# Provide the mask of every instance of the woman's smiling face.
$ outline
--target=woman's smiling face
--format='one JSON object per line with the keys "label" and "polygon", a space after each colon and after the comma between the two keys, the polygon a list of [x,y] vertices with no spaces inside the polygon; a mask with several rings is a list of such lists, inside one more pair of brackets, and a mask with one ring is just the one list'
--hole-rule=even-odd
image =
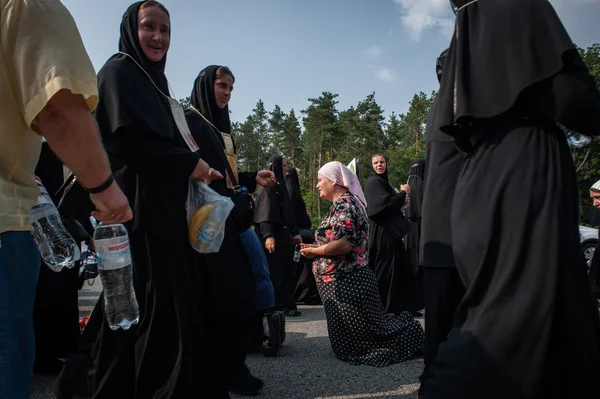
{"label": "woman's smiling face", "polygon": [[153,6],[140,9],[138,16],[138,39],[146,57],[153,62],[158,62],[162,60],[168,51],[170,44],[170,19],[166,12],[157,7]]}

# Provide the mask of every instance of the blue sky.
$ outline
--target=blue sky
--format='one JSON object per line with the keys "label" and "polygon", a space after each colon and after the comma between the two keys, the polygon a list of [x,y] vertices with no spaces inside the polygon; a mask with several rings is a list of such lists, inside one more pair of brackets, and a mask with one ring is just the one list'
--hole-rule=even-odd
{"label": "blue sky", "polygon": [[[172,38],[166,73],[177,99],[190,95],[194,79],[200,70],[210,64],[228,65],[237,78],[230,106],[233,121],[244,121],[261,98],[269,112],[277,104],[286,112],[293,108],[298,115],[308,104],[308,97],[318,97],[323,90],[339,94],[339,111],[355,105],[373,91],[386,116],[393,112],[406,112],[411,97],[420,91],[428,93],[437,88],[434,65],[436,56],[447,47],[452,30],[453,17],[448,0],[163,0],[171,15]],[[113,0],[62,0],[75,19],[95,68],[99,70],[107,59],[117,51],[120,20],[129,2]],[[553,4],[574,41],[583,48],[600,41],[600,0],[553,0]]]}

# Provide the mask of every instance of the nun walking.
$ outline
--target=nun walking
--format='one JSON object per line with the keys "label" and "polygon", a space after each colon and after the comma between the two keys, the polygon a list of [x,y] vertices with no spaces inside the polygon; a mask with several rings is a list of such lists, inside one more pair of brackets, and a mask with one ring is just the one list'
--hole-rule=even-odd
{"label": "nun walking", "polygon": [[295,219],[290,197],[285,186],[285,176],[287,172],[287,163],[285,158],[279,155],[273,157],[269,160],[268,169],[274,173],[277,182],[274,187],[265,187],[257,192],[254,220],[257,226],[256,230],[262,241],[269,266],[270,275],[275,293],[275,309],[284,311],[285,315],[289,317],[297,317],[302,314],[297,309],[294,298],[294,264],[293,260],[295,244],[300,244],[302,239],[295,224]]}
{"label": "nun walking", "polygon": [[[424,179],[421,222],[420,253],[419,259],[423,277],[423,286],[425,309],[424,369],[420,379],[423,387],[429,375],[429,367],[436,356],[439,345],[444,342],[453,325],[455,312],[465,292],[465,288],[457,269],[452,247],[450,217],[457,180],[463,165],[463,157],[454,143],[454,138],[440,130],[436,111],[440,96],[436,96],[428,116],[426,131],[426,150],[427,168]],[[436,60],[436,74],[439,82],[442,78],[444,65],[448,50],[444,50]]]}
{"label": "nun walking", "polygon": [[457,180],[451,215],[451,233],[454,258],[467,292],[458,308],[454,328],[440,347],[420,394],[422,398],[500,399],[568,398],[587,397],[597,386],[597,377],[600,373],[600,322],[583,265],[578,232],[579,217],[577,179],[565,136],[556,123],[586,135],[597,135],[600,131],[600,96],[592,78],[550,3],[545,0],[497,0],[461,1],[452,1],[457,16],[454,34],[444,68],[435,117],[442,131],[452,136],[466,160]]}
{"label": "nun walking", "polygon": [[398,315],[404,311],[409,311],[414,316],[421,316],[419,310],[423,308],[422,300],[414,277],[409,264],[403,240],[411,226],[404,216],[402,209],[410,187],[406,185],[401,186],[401,190],[398,194],[388,181],[387,160],[382,154],[374,154],[371,159],[373,169],[367,181],[365,188],[365,195],[367,203],[367,212],[369,219],[369,265],[377,277],[380,293],[386,312]]}
{"label": "nun walking", "polygon": [[112,330],[104,317],[92,355],[92,367],[88,374],[92,398],[131,398],[136,399],[189,397],[189,392],[196,392],[198,396],[210,398],[229,398],[226,382],[214,343],[216,339],[209,308],[211,297],[206,268],[219,266],[208,264],[189,244],[185,207],[190,179],[209,181],[223,176],[207,165],[198,154],[189,150],[177,124],[184,116],[176,101],[168,96],[168,83],[164,73],[171,34],[171,21],[167,8],[155,1],[139,1],[128,7],[121,22],[119,52],[108,60],[98,74],[99,104],[94,114],[116,179],[132,205],[134,220],[126,224],[129,234],[133,267],[133,281],[140,312],[140,323],[127,330]]}

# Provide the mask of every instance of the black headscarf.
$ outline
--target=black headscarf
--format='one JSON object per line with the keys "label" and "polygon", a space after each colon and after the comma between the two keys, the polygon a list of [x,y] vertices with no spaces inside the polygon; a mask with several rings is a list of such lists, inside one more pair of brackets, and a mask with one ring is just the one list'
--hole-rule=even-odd
{"label": "black headscarf", "polygon": [[565,53],[575,48],[573,44],[550,3],[546,0],[481,0],[473,2],[455,0],[450,2],[454,6],[458,6],[455,29],[444,67],[436,113],[441,120],[436,125],[451,134],[455,130],[451,127],[465,118],[491,118],[502,114],[511,109],[524,90],[559,73],[563,67]]}
{"label": "black headscarf", "polygon": [[217,106],[215,99],[214,86],[216,78],[216,72],[220,65],[210,65],[202,70],[197,77],[195,81],[191,97],[191,104],[206,118],[222,132],[231,133],[231,125],[228,105],[221,109]]}
{"label": "black headscarf", "polygon": [[388,208],[392,200],[392,198],[396,193],[392,186],[389,184],[388,173],[388,161],[386,157],[383,158],[386,160],[386,169],[383,174],[378,174],[374,169],[371,161],[371,168],[372,170],[367,181],[364,192],[367,203],[367,213],[370,218],[378,214]]}
{"label": "black headscarf", "polygon": [[[98,74],[99,102],[95,115],[102,135],[114,134],[119,128],[126,127],[164,138],[172,139],[177,132],[167,99],[155,88],[150,79],[132,59],[122,54],[116,54],[109,59]],[[138,39],[138,14],[142,1],[132,4],[123,15],[120,31],[119,51],[129,54],[148,74],[163,93],[169,95],[168,84],[164,72],[166,61],[166,54],[160,62],[153,62],[146,57]]]}
{"label": "black headscarf", "polygon": [[306,205],[301,193],[298,173],[295,168],[290,168],[286,177],[285,183],[291,202],[293,208],[297,226],[299,228],[309,229],[311,226],[311,221],[306,209]]}
{"label": "black headscarf", "polygon": [[275,175],[277,182],[275,186],[271,188],[264,188],[260,190],[257,196],[254,217],[255,223],[267,222],[291,225],[295,225],[295,220],[289,195],[286,188],[283,170],[283,157],[278,155],[270,158],[266,169],[271,170]]}
{"label": "black headscarf", "polygon": [[425,160],[415,160],[409,169],[408,185],[410,186],[410,192],[409,196],[410,200],[410,206],[406,210],[406,217],[415,220],[421,217],[421,212],[423,197],[423,190],[424,192],[423,182],[425,171]]}

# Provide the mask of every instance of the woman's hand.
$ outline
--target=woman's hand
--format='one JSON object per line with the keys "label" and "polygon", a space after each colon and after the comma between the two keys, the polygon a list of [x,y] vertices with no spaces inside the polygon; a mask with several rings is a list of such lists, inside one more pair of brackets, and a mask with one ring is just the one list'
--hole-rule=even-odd
{"label": "woman's hand", "polygon": [[307,257],[305,258],[311,259],[318,255],[317,254],[316,252],[318,248],[318,247],[313,245],[307,244],[302,244],[301,250],[300,251],[302,256]]}
{"label": "woman's hand", "polygon": [[293,237],[293,241],[297,244],[301,244],[302,243],[302,239],[301,235],[298,234]]}
{"label": "woman's hand", "polygon": [[223,175],[218,171],[212,168],[203,160],[199,159],[197,164],[194,170],[190,176],[191,179],[196,180],[200,180],[207,184],[210,184],[212,180],[221,179],[223,178]]}
{"label": "woman's hand", "polygon": [[274,253],[275,251],[275,241],[273,237],[268,237],[265,241],[265,247],[269,253]]}
{"label": "woman's hand", "polygon": [[276,184],[276,180],[275,176],[273,172],[269,170],[262,170],[258,172],[257,173],[255,180],[256,179],[257,184],[261,185],[261,186],[269,188],[274,186]]}
{"label": "woman's hand", "polygon": [[406,194],[410,194],[410,185],[406,184],[404,184],[400,186],[400,190],[406,192]]}

